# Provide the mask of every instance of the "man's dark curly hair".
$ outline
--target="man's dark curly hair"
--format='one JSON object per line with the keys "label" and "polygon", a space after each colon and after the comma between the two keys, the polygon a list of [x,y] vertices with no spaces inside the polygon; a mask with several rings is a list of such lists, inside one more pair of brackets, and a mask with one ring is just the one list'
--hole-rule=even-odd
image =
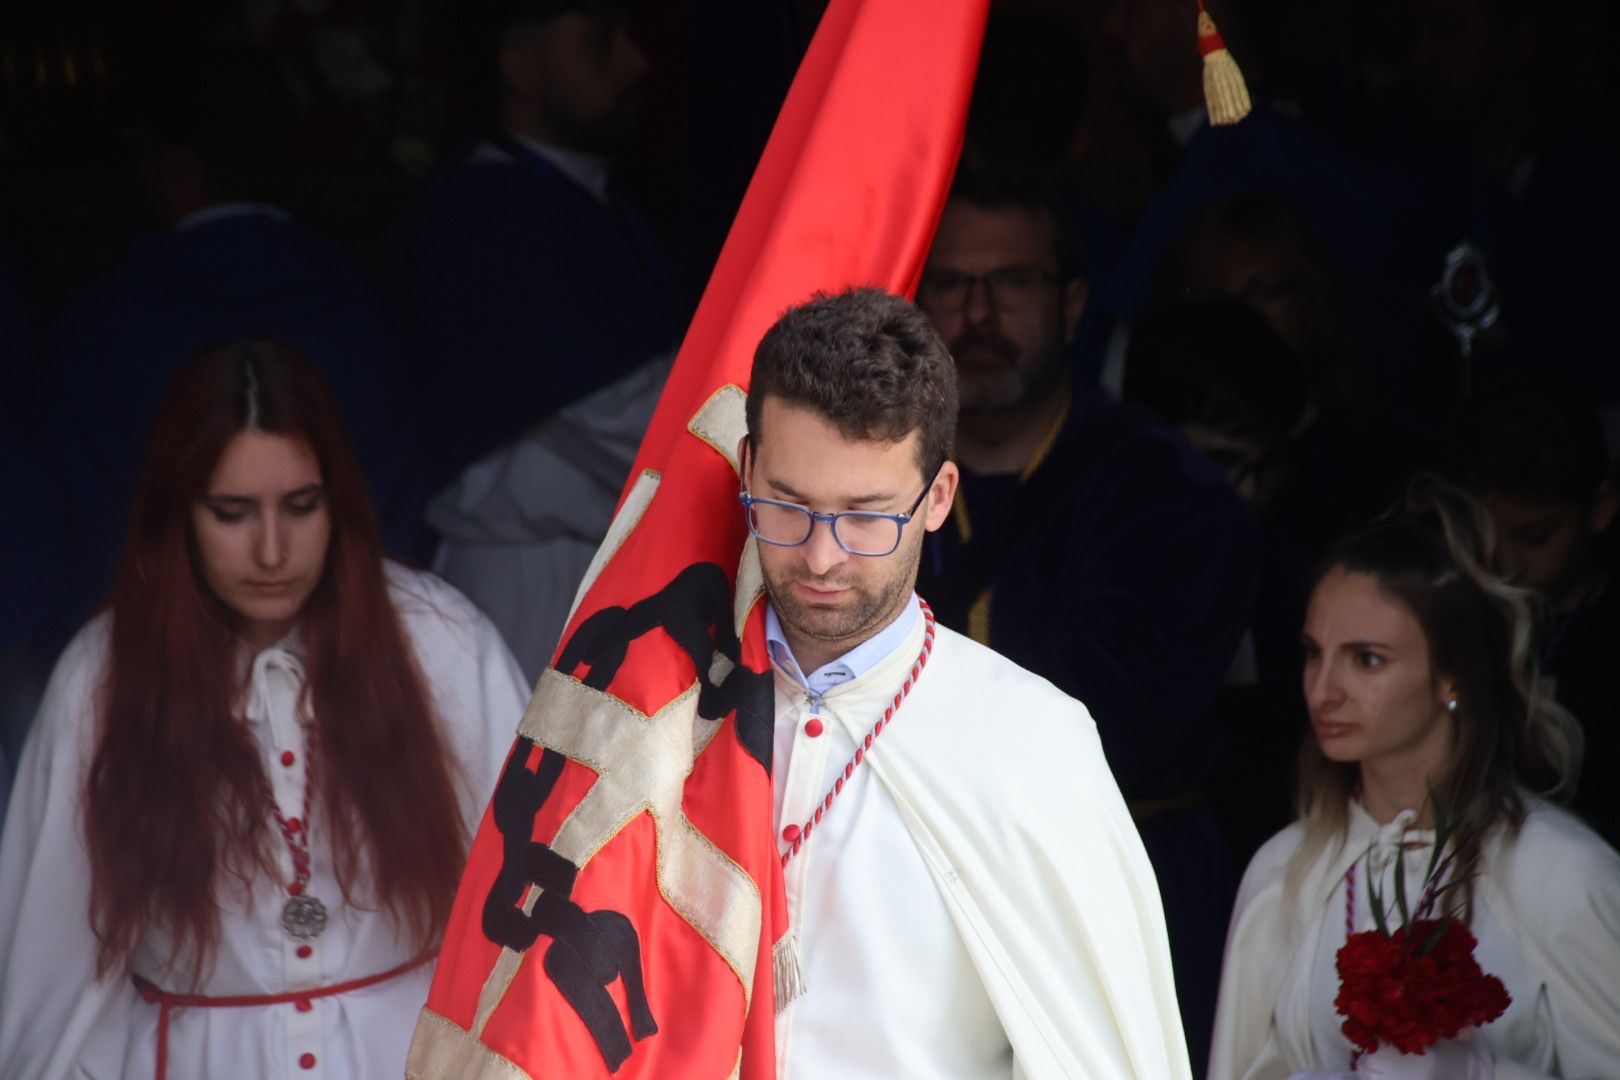
{"label": "man's dark curly hair", "polygon": [[929,477],[950,454],[958,412],[958,392],[954,362],[927,318],[903,298],[867,286],[833,294],[819,293],[807,302],[788,309],[763,337],[754,356],[747,406],[749,436],[756,444],[762,435],[762,406],[767,395],[815,412],[849,438],[901,442],[913,431],[919,432],[918,466]]}

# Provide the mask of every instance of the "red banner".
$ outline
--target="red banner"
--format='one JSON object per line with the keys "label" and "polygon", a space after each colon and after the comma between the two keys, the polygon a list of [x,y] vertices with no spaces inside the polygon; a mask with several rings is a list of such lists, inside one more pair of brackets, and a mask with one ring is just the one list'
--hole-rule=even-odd
{"label": "red banner", "polygon": [[868,284],[912,294],[957,160],[988,0],[833,0],[801,65],[668,381],[608,537],[598,553],[552,669],[543,675],[471,852],[407,1070],[420,1078],[530,1077],[774,1077],[773,945],[787,929],[771,804],[772,688],[763,642],[761,584],[736,499],[745,388],[755,345],[784,309],[818,292]]}

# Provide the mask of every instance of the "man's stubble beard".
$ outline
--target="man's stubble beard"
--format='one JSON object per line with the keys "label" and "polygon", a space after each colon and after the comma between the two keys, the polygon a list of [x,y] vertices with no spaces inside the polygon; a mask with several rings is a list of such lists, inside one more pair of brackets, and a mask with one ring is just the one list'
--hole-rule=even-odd
{"label": "man's stubble beard", "polygon": [[[842,586],[836,577],[818,579],[808,574],[801,574],[776,582],[768,570],[764,571],[766,589],[778,619],[786,630],[811,640],[846,643],[850,649],[881,631],[903,608],[914,588],[921,557],[921,542],[907,551],[904,547],[885,559],[897,560],[901,569],[893,576],[883,579],[880,591],[874,594],[856,584]],[[792,595],[788,587],[795,583],[853,588],[858,601],[851,609],[822,610],[802,603]]]}

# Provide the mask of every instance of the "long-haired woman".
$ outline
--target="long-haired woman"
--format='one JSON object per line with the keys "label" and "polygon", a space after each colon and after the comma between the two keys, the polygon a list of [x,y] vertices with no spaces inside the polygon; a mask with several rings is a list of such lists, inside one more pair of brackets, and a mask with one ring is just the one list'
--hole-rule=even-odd
{"label": "long-haired woman", "polygon": [[[1465,494],[1433,480],[1414,484],[1403,511],[1343,540],[1331,553],[1313,590],[1304,627],[1304,687],[1313,730],[1301,754],[1298,821],[1263,846],[1246,871],[1228,938],[1212,1060],[1213,1080],[1281,1080],[1295,1073],[1340,1074],[1351,1070],[1356,1049],[1340,1028],[1336,955],[1349,933],[1373,928],[1371,892],[1396,909],[1395,867],[1401,865],[1409,913],[1454,917],[1470,925],[1480,968],[1502,980],[1512,1002],[1495,1021],[1413,1056],[1384,1047],[1360,1062],[1360,1074],[1435,1077],[1551,1077],[1580,1080],[1620,1077],[1620,855],[1553,800],[1572,789],[1580,757],[1580,731],[1537,682],[1526,593],[1502,579],[1488,518]],[[1434,861],[1437,818],[1451,838]],[[1431,865],[1445,866],[1432,892],[1423,887]]]}
{"label": "long-haired woman", "polygon": [[489,622],[442,581],[383,560],[355,455],[326,384],[308,364],[274,344],[244,344],[209,352],[175,378],[154,426],[126,550],[107,609],[84,628],[60,659],[22,759],[0,852],[0,1077],[232,1076],[399,1077],[471,834],[527,697],[516,665]]}

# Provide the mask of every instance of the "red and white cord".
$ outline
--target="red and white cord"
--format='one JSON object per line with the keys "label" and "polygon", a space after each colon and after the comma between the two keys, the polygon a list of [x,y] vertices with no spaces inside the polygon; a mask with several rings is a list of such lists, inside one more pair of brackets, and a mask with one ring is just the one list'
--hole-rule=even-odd
{"label": "red and white cord", "polygon": [[[311,859],[309,839],[309,822],[314,779],[313,760],[313,741],[306,739],[304,759],[305,771],[304,809],[302,817],[285,818],[268,787],[265,792],[269,808],[290,854],[294,872],[293,880],[286,885],[289,896],[301,896],[311,877]],[[288,763],[292,753],[288,752],[282,758],[284,764]]]}
{"label": "red and white cord", "polygon": [[858,742],[854,754],[810,818],[801,825],[787,825],[781,835],[791,846],[781,854],[781,865],[785,868],[792,857],[798,853],[834,803],[877,739],[891,722],[919,678],[931,654],[935,636],[936,622],[933,612],[926,601],[919,601],[925,621],[925,635],[921,651],[902,686],[870,731]]}

